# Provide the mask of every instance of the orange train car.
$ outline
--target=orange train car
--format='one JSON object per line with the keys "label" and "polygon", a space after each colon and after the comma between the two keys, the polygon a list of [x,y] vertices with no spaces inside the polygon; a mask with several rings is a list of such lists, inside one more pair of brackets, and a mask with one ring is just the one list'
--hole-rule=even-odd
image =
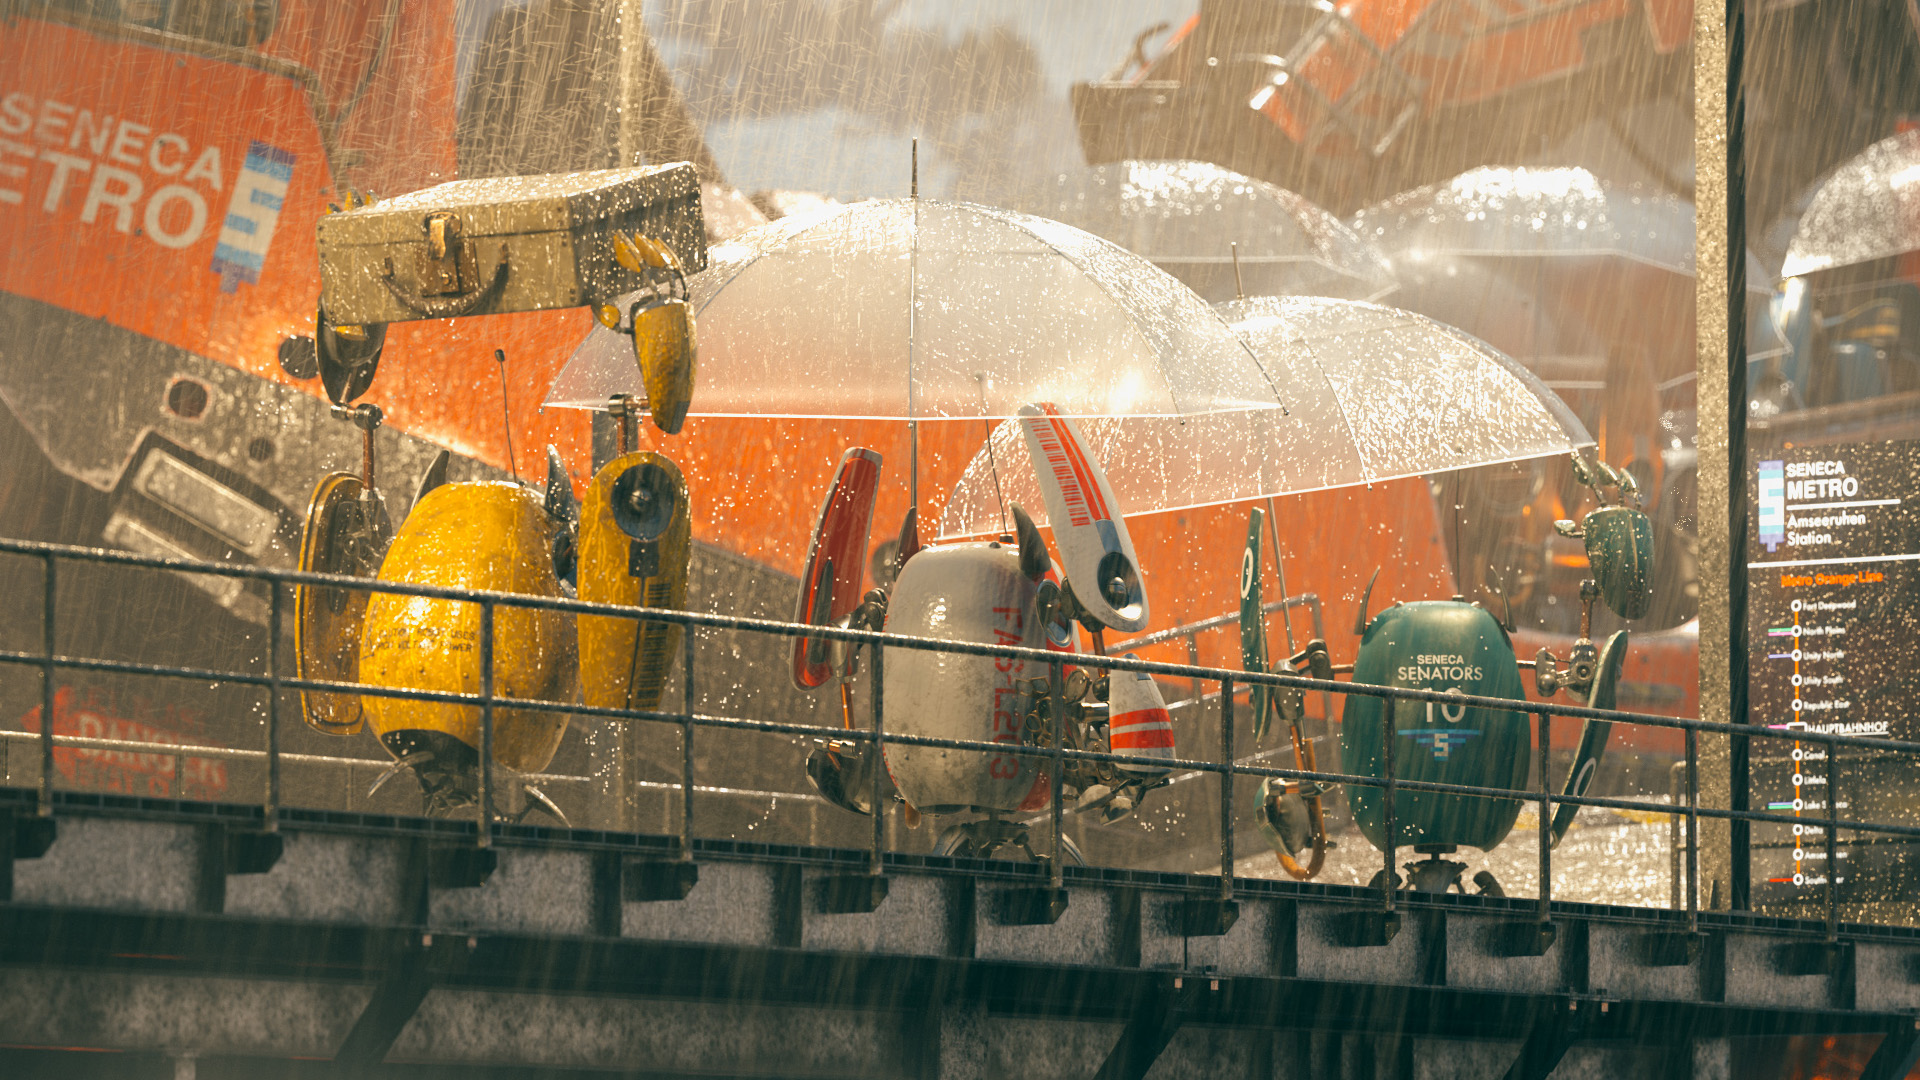
{"label": "orange train car", "polygon": [[[13,5],[0,27],[0,265],[0,516],[10,534],[174,557],[291,567],[298,553],[300,516],[316,478],[357,458],[358,433],[333,420],[311,369],[316,301],[315,221],[348,190],[398,192],[454,177],[453,0],[413,4],[355,0],[267,5]],[[435,442],[504,467],[501,387],[475,359],[503,346],[517,361],[508,395],[518,445],[558,444],[585,467],[589,433],[578,419],[537,413],[547,375],[587,327],[584,314],[396,326],[379,400],[394,424],[382,437],[388,463],[416,475]],[[257,652],[270,604],[264,584],[71,567],[59,583],[62,652],[221,668]],[[70,674],[62,686],[113,714],[155,716],[153,738],[235,745],[257,741],[257,700],[233,687]],[[26,722],[32,697],[17,671],[0,675],[0,703],[11,725]],[[38,633],[35,616],[0,622],[0,638],[23,647]],[[37,576],[18,562],[0,568],[15,596],[38,590]]]}

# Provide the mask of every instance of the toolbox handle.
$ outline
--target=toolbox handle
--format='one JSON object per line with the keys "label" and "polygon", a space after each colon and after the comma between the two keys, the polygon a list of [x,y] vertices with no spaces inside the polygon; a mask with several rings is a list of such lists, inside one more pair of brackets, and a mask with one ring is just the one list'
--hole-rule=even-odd
{"label": "toolbox handle", "polygon": [[499,256],[489,282],[482,288],[458,295],[441,298],[426,297],[397,279],[392,259],[386,259],[381,277],[388,290],[396,300],[422,317],[433,318],[459,317],[470,314],[499,294],[506,282],[509,271],[508,249],[504,242],[500,248]]}

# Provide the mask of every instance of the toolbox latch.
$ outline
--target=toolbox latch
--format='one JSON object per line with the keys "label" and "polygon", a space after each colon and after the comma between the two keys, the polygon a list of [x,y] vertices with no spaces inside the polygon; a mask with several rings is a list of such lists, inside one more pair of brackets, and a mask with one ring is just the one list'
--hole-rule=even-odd
{"label": "toolbox latch", "polygon": [[447,318],[477,313],[498,297],[505,285],[509,270],[507,245],[502,241],[494,267],[484,277],[478,269],[477,244],[463,237],[460,219],[450,211],[438,211],[428,214],[423,221],[425,243],[415,261],[417,286],[408,287],[395,272],[394,259],[386,257],[380,277],[392,296],[418,317]]}
{"label": "toolbox latch", "polygon": [[426,245],[419,264],[418,280],[422,294],[428,296],[452,296],[466,294],[479,286],[477,265],[472,246],[462,241],[460,219],[451,212],[441,211],[429,214],[425,220]]}

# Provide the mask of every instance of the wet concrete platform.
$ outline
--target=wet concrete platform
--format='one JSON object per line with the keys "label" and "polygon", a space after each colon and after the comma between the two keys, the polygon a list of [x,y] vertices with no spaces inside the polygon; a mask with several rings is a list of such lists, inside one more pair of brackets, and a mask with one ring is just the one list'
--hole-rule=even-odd
{"label": "wet concrete platform", "polygon": [[1775,919],[1568,903],[1545,912],[1526,899],[1401,896],[1388,912],[1379,893],[1347,886],[1237,879],[1225,897],[1219,876],[1064,868],[1057,889],[1041,865],[896,855],[875,868],[867,851],[701,841],[682,853],[673,837],[499,826],[482,849],[472,823],[290,811],[269,838],[254,807],[60,795],[50,843],[27,792],[0,790],[12,855],[0,868],[0,1075],[244,1077],[361,1075],[757,1077],[1367,1077],[1724,1076],[1725,1039],[1744,1034],[1886,1033],[1883,1070],[1920,1051],[1920,932]]}

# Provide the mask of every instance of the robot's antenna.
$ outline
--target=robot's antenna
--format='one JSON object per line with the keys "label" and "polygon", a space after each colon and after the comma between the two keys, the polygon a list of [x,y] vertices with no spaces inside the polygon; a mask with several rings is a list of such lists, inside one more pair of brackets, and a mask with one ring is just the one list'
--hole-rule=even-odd
{"label": "robot's antenna", "polygon": [[1284,567],[1284,561],[1277,530],[1277,510],[1273,496],[1269,496],[1267,500],[1268,510],[1267,518],[1280,590],[1281,607],[1279,613],[1282,617],[1286,640],[1288,654],[1292,655],[1296,650],[1294,637],[1291,627],[1289,599]]}
{"label": "robot's antenna", "polygon": [[1356,619],[1354,630],[1355,636],[1363,636],[1367,628],[1371,594],[1378,577],[1380,570],[1376,568],[1363,594]]}
{"label": "robot's antenna", "polygon": [[510,471],[516,484],[520,483],[511,436],[511,420],[507,397],[507,385],[505,369],[506,361],[504,349],[497,348],[494,350],[502,393],[503,423],[506,439]]}
{"label": "robot's antenna", "polygon": [[914,366],[916,338],[918,228],[919,215],[918,198],[918,140],[915,136],[911,141],[911,189],[913,216],[910,239],[909,282],[907,311],[908,321],[908,355],[907,372],[909,463],[909,506],[917,511],[918,503],[918,435],[916,405],[914,391]]}
{"label": "robot's antenna", "polygon": [[1509,635],[1514,634],[1516,627],[1513,618],[1510,595],[1505,591],[1504,584],[1497,591],[1503,602],[1504,616],[1501,622],[1502,629]]}

